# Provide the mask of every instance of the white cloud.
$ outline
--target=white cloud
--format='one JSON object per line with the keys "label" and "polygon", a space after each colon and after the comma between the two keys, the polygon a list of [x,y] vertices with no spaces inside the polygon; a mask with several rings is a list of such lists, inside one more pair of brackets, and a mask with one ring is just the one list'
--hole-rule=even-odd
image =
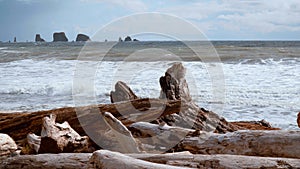
{"label": "white cloud", "polygon": [[164,8],[160,8],[159,11],[163,12],[170,13],[183,17],[183,18],[195,20],[204,25],[204,23],[208,23],[210,27],[221,27],[221,26],[225,29],[233,31],[252,30],[258,32],[267,33],[271,32],[284,31],[300,31],[300,1],[296,0],[287,0],[283,1],[279,0],[271,0],[273,1],[265,0],[224,0],[220,1],[197,1],[187,2],[186,4]]}
{"label": "white cloud", "polygon": [[138,12],[143,12],[147,10],[147,7],[145,3],[144,3],[140,0],[132,0],[128,1],[124,0],[80,0],[83,2],[96,2],[109,4],[114,6],[118,6],[131,11]]}

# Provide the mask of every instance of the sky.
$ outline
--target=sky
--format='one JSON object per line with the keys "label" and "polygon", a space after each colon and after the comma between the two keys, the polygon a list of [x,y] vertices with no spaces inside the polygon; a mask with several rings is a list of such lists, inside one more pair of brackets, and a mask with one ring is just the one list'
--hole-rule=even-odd
{"label": "sky", "polygon": [[[52,36],[53,32],[65,32],[70,41],[75,40],[77,33],[83,33],[92,36],[101,28],[107,24],[121,17],[146,12],[157,12],[179,17],[191,23],[201,30],[206,37],[210,40],[300,40],[300,0],[294,0],[213,0],[118,0],[0,0],[0,41],[5,42],[17,37],[17,41],[34,41],[35,34],[40,34],[47,41],[53,41]],[[116,40],[114,36],[109,36],[105,39],[112,40]]]}

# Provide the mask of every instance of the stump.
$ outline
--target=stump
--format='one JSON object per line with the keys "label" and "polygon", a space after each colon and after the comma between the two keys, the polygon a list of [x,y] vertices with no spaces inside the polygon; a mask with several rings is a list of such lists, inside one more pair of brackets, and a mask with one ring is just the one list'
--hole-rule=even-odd
{"label": "stump", "polygon": [[43,118],[43,123],[41,135],[41,140],[40,147],[38,151],[38,153],[68,153],[79,152],[77,153],[84,152],[91,152],[95,150],[90,146],[91,144],[88,137],[84,136],[85,137],[81,137],[76,131],[72,129],[68,122],[65,122],[61,124],[57,123],[55,123],[56,116],[54,115],[50,115],[50,118],[48,117]]}

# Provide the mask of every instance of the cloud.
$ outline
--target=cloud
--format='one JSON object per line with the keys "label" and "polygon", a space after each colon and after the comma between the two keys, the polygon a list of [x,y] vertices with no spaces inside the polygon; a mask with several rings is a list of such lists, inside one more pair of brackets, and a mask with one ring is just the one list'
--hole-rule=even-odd
{"label": "cloud", "polygon": [[127,10],[129,10],[135,12],[143,12],[147,10],[147,7],[145,3],[140,0],[132,0],[128,1],[120,0],[81,0],[81,2],[93,2],[104,3],[109,5],[118,6],[123,8]]}
{"label": "cloud", "polygon": [[262,33],[266,33],[284,31],[300,31],[300,1],[296,0],[287,0],[283,1],[279,0],[272,0],[272,2],[268,0],[224,0],[218,1],[192,1],[180,5],[157,9],[162,12],[175,14],[184,18],[196,21],[199,25],[203,25],[207,22],[210,26],[208,27],[222,27],[230,31],[254,31]]}

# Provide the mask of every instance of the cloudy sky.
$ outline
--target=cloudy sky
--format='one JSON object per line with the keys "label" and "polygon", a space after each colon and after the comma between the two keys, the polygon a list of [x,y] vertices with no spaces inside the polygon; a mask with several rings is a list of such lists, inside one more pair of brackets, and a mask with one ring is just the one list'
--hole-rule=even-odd
{"label": "cloudy sky", "polygon": [[[77,33],[84,33],[92,36],[95,32],[108,23],[120,17],[146,12],[160,12],[183,18],[197,26],[210,40],[300,40],[300,0],[213,0],[145,0],[0,0],[0,21],[1,25],[0,34],[0,41],[5,41],[12,40],[16,36],[18,41],[33,41],[36,33],[40,33],[46,41],[52,41],[52,32],[64,31],[70,40],[75,40]],[[115,40],[114,37],[107,37],[108,40]]]}

